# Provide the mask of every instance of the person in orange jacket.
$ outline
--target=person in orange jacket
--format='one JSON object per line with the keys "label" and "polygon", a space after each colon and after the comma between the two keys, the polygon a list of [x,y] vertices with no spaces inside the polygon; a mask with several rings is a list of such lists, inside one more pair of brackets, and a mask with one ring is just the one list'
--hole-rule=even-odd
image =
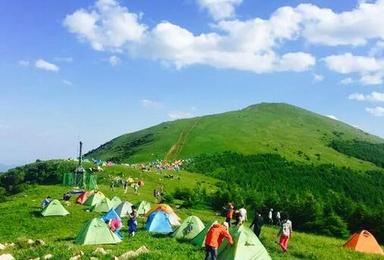
{"label": "person in orange jacket", "polygon": [[228,223],[224,222],[221,226],[221,224],[214,224],[209,230],[206,236],[205,243],[205,247],[206,255],[205,260],[216,260],[217,258],[217,251],[221,244],[224,238],[227,239],[229,244],[232,245],[233,241],[232,237],[228,231],[229,227]]}

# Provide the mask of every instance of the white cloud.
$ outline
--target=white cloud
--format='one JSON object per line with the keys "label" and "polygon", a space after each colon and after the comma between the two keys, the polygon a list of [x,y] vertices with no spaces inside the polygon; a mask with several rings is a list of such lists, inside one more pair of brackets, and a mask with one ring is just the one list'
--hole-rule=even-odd
{"label": "white cloud", "polygon": [[326,57],[323,59],[326,65],[330,70],[343,74],[351,74],[356,73],[360,75],[360,83],[364,85],[375,85],[383,83],[384,71],[384,60],[378,59],[374,57],[364,56],[357,56],[350,53],[346,53],[341,55],[333,55]]}
{"label": "white cloud", "polygon": [[107,49],[112,49],[117,51],[121,48],[128,42],[137,42],[141,40],[147,27],[139,23],[139,15],[129,12],[127,8],[120,6],[118,2],[113,0],[98,0],[92,10],[79,9],[72,14],[65,17],[63,24],[69,31],[75,34],[82,40],[86,40],[91,44],[92,48],[99,51]]}
{"label": "white cloud", "polygon": [[332,115],[326,115],[326,117],[327,117],[334,120],[339,120],[336,116]]}
{"label": "white cloud", "polygon": [[361,101],[378,102],[384,102],[384,93],[378,92],[372,92],[372,93],[368,95],[360,94],[361,93],[356,93],[349,95],[348,99],[352,100]]}
{"label": "white cloud", "polygon": [[[243,70],[261,73],[280,71],[304,71],[309,69],[316,63],[316,59],[311,54],[302,52],[294,52],[277,54],[275,50],[283,41],[295,39],[299,28],[298,23],[299,17],[292,7],[280,8],[267,20],[258,18],[245,21],[221,21],[215,25],[216,32],[195,34],[184,28],[166,21],[160,23],[150,29],[139,21],[139,15],[129,12],[127,8],[121,6],[114,0],[100,0],[88,10],[82,9],[76,11],[65,18],[64,25],[68,30],[78,36],[81,40],[89,42],[93,49],[115,52],[125,52],[135,57],[142,57],[155,60],[181,68],[195,64],[208,65],[217,68]],[[110,26],[116,23],[120,26]]]}
{"label": "white cloud", "polygon": [[383,107],[377,106],[379,107],[371,108],[366,108],[366,111],[371,114],[377,117],[383,117],[384,115],[384,107]]}
{"label": "white cloud", "polygon": [[340,84],[345,85],[349,85],[354,83],[354,80],[352,78],[348,77],[349,78],[345,78],[340,81]]}
{"label": "white cloud", "polygon": [[120,64],[121,61],[119,57],[115,56],[110,56],[109,59],[109,61],[112,66],[116,66],[116,65]]}
{"label": "white cloud", "polygon": [[177,111],[173,111],[173,112],[168,113],[169,118],[172,120],[182,119],[185,118],[189,118],[193,117],[193,114],[188,112]]}
{"label": "white cloud", "polygon": [[74,84],[70,81],[66,80],[62,80],[62,83],[68,86],[72,86]]}
{"label": "white cloud", "polygon": [[148,109],[152,109],[156,110],[161,109],[164,107],[164,104],[160,102],[146,99],[142,99],[141,101],[140,99],[141,106],[144,108]]}
{"label": "white cloud", "polygon": [[198,5],[203,9],[207,10],[214,20],[220,20],[234,16],[235,12],[235,7],[241,4],[243,0],[197,0]]}
{"label": "white cloud", "polygon": [[30,62],[25,60],[19,60],[18,63],[20,66],[27,67],[30,65]]}
{"label": "white cloud", "polygon": [[48,71],[52,71],[55,72],[59,71],[59,67],[56,65],[52,63],[50,63],[42,59],[38,59],[37,61],[36,59],[35,66],[36,68]]}
{"label": "white cloud", "polygon": [[313,74],[313,81],[314,83],[323,81],[324,80],[324,76],[319,74]]}

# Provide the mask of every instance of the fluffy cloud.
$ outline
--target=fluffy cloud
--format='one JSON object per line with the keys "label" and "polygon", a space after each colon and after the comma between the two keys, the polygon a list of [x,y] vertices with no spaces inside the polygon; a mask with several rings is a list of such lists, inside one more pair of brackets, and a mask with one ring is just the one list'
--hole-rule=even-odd
{"label": "fluffy cloud", "polygon": [[115,0],[98,0],[92,10],[79,9],[72,14],[66,16],[63,23],[66,28],[71,32],[77,35],[79,39],[87,41],[91,44],[92,48],[99,51],[107,49],[112,49],[117,51],[128,42],[137,42],[141,40],[147,27],[139,23],[139,15],[129,12],[127,8],[120,6]]}
{"label": "fluffy cloud", "polygon": [[323,59],[326,65],[330,70],[343,74],[349,74],[356,73],[360,75],[360,82],[364,85],[374,85],[381,84],[383,80],[384,74],[384,60],[379,59],[374,57],[362,56],[355,56],[350,53],[346,53],[341,55],[333,55],[326,57]]}
{"label": "fluffy cloud", "polygon": [[305,71],[315,64],[316,60],[311,54],[302,52],[293,52],[277,54],[275,49],[284,41],[294,39],[299,29],[298,23],[299,17],[292,7],[279,8],[268,21],[258,18],[245,21],[221,21],[215,25],[216,32],[194,34],[188,30],[175,24],[165,21],[156,25],[151,29],[141,23],[138,15],[129,12],[127,8],[120,6],[115,0],[99,0],[94,6],[87,10],[81,9],[67,16],[64,21],[64,26],[71,32],[77,35],[79,39],[89,42],[94,50],[123,51],[127,52],[131,55],[165,62],[179,68],[195,64],[201,64],[220,68],[244,70],[260,73],[280,71]]}
{"label": "fluffy cloud", "polygon": [[384,107],[383,107],[377,106],[379,107],[371,108],[366,108],[366,111],[371,114],[377,117],[383,117],[384,115]]}
{"label": "fluffy cloud", "polygon": [[185,118],[190,118],[194,116],[190,113],[189,112],[175,111],[173,112],[168,113],[169,118],[172,120],[182,119]]}
{"label": "fluffy cloud", "polygon": [[348,99],[352,100],[361,101],[379,102],[384,102],[384,93],[378,92],[372,92],[371,94],[367,95],[362,94],[358,93],[356,93],[349,95]]}
{"label": "fluffy cloud", "polygon": [[235,14],[235,7],[241,4],[243,0],[197,0],[198,5],[203,9],[207,10],[214,20],[220,20],[231,17]]}
{"label": "fluffy cloud", "polygon": [[116,65],[120,64],[121,61],[119,57],[112,55],[114,56],[110,56],[109,58],[109,62],[112,66],[116,66]]}
{"label": "fluffy cloud", "polygon": [[55,72],[59,71],[59,67],[56,65],[52,63],[50,63],[42,59],[37,59],[35,63],[35,67],[42,70],[51,71]]}
{"label": "fluffy cloud", "polygon": [[155,101],[146,99],[142,99],[141,101],[140,99],[141,106],[144,108],[148,109],[152,109],[156,110],[161,109],[164,107],[164,104],[160,102]]}

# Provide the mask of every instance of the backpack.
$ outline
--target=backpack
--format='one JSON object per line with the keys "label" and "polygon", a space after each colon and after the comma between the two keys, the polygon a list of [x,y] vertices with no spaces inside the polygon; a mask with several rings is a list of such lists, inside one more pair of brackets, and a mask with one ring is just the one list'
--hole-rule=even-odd
{"label": "backpack", "polygon": [[282,226],[282,234],[285,236],[290,236],[291,230],[291,226],[290,221],[287,221],[283,223]]}

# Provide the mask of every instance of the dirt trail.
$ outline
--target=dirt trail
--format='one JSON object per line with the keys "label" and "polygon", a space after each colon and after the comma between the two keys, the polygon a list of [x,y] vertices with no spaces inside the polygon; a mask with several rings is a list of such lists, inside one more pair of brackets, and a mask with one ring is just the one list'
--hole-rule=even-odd
{"label": "dirt trail", "polygon": [[197,119],[193,121],[192,121],[191,125],[182,130],[176,143],[171,146],[165,157],[165,160],[170,160],[176,158],[181,152],[186,142],[189,135],[192,131],[195,126],[197,125],[199,120]]}

